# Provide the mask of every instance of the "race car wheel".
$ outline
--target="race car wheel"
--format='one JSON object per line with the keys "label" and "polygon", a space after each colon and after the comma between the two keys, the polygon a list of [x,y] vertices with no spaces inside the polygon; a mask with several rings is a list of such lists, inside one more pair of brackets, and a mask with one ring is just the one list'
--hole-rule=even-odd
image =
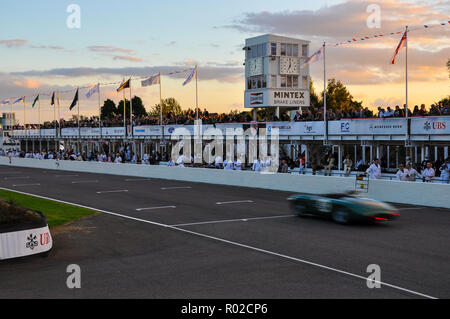
{"label": "race car wheel", "polygon": [[295,211],[297,215],[297,216],[301,217],[305,217],[307,215],[306,212],[306,208],[304,204],[300,203],[295,205]]}
{"label": "race car wheel", "polygon": [[349,224],[350,220],[350,213],[343,209],[339,208],[334,211],[333,210],[332,217],[333,221],[340,224]]}

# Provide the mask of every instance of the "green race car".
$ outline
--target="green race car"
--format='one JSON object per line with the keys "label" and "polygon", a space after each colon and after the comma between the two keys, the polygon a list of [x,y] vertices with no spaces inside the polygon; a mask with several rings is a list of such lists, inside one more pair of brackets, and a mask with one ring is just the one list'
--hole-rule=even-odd
{"label": "green race car", "polygon": [[338,223],[343,224],[348,224],[353,222],[376,221],[388,221],[393,220],[399,217],[398,210],[394,207],[386,203],[358,196],[354,191],[348,193],[340,194],[318,195],[295,195],[288,198],[293,209],[298,216],[302,217],[310,215],[329,218]]}

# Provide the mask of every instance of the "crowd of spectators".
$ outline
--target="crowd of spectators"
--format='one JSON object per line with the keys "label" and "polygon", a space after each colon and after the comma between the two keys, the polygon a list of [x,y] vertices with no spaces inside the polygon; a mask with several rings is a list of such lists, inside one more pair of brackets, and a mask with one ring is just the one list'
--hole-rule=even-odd
{"label": "crowd of spectators", "polygon": [[[450,115],[450,104],[441,102],[438,104],[432,104],[429,111],[423,103],[420,107],[417,104],[412,111],[404,107],[396,106],[393,108],[389,107],[385,108],[379,107],[377,112],[374,112],[367,107],[358,109],[351,109],[346,111],[327,109],[327,120],[331,121],[334,120],[364,118],[404,118],[406,109],[409,117],[435,116]],[[62,128],[89,127],[108,127],[121,127],[124,125],[123,118],[118,115],[110,119],[102,119],[100,124],[99,116],[88,118],[82,118],[79,122],[75,119],[71,120],[65,120],[46,122],[40,126],[43,129]],[[205,108],[202,112],[199,108],[198,117],[205,124],[228,123],[247,123],[253,121],[252,112],[240,112],[233,111],[229,113],[210,113]],[[173,125],[177,124],[186,125],[192,125],[197,117],[196,111],[190,109],[178,115],[171,112],[163,116],[163,125]],[[324,121],[323,108],[315,107],[296,113],[292,121]],[[258,113],[258,121],[264,122],[269,121],[290,121],[291,119],[288,112],[282,112],[278,118],[273,112],[267,112],[263,111]],[[160,125],[161,121],[160,116],[145,115],[133,118],[133,125],[137,126],[148,125]],[[40,125],[34,124],[27,124],[27,129],[37,129]],[[24,129],[24,127],[17,125],[13,129]]]}

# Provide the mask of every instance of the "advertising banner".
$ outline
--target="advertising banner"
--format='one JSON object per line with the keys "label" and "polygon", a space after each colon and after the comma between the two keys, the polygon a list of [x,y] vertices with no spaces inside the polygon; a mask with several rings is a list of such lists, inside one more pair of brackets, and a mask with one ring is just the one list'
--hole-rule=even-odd
{"label": "advertising banner", "polygon": [[79,134],[79,132],[78,128],[65,128],[61,129],[61,135],[64,137],[77,137]]}
{"label": "advertising banner", "polygon": [[41,129],[41,136],[49,137],[50,136],[55,136],[56,132],[55,129]]}
{"label": "advertising banner", "polygon": [[310,91],[303,89],[263,89],[259,90],[245,91],[245,107],[249,108],[260,107],[294,107],[292,108],[306,107],[310,106]]}
{"label": "advertising banner", "polygon": [[161,126],[137,126],[139,127],[134,127],[134,136],[161,136],[162,134]]}
{"label": "advertising banner", "polygon": [[13,232],[0,234],[0,260],[5,259],[20,257],[46,252],[51,249],[53,244],[51,235],[48,227],[44,227],[42,228],[32,229],[23,231]]}
{"label": "advertising banner", "polygon": [[105,127],[107,128],[102,128],[102,136],[107,137],[124,137],[125,135],[125,128],[123,127]]}
{"label": "advertising banner", "polygon": [[439,135],[437,134],[450,134],[450,116],[445,117],[437,117],[415,118],[411,119],[411,132],[414,134]]}
{"label": "advertising banner", "polygon": [[407,124],[407,119],[391,119],[353,119],[336,121],[332,121],[328,122],[329,126],[329,134],[332,135],[401,135],[406,134]]}
{"label": "advertising banner", "polygon": [[100,128],[81,127],[80,130],[80,135],[83,136],[100,136]]}

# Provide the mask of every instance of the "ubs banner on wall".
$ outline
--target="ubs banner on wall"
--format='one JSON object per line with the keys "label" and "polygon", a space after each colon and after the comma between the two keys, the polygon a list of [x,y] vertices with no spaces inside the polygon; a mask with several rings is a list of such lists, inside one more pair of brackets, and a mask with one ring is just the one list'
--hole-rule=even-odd
{"label": "ubs banner on wall", "polygon": [[450,134],[450,117],[428,117],[426,118],[413,118],[411,121],[411,132],[414,132],[414,134],[424,134],[428,135],[443,134]]}
{"label": "ubs banner on wall", "polygon": [[372,134],[381,135],[385,134],[388,135],[402,135],[406,134],[407,126],[407,119],[397,119],[349,119],[350,120],[332,121],[328,122],[329,126],[329,134],[334,135],[374,135]]}

